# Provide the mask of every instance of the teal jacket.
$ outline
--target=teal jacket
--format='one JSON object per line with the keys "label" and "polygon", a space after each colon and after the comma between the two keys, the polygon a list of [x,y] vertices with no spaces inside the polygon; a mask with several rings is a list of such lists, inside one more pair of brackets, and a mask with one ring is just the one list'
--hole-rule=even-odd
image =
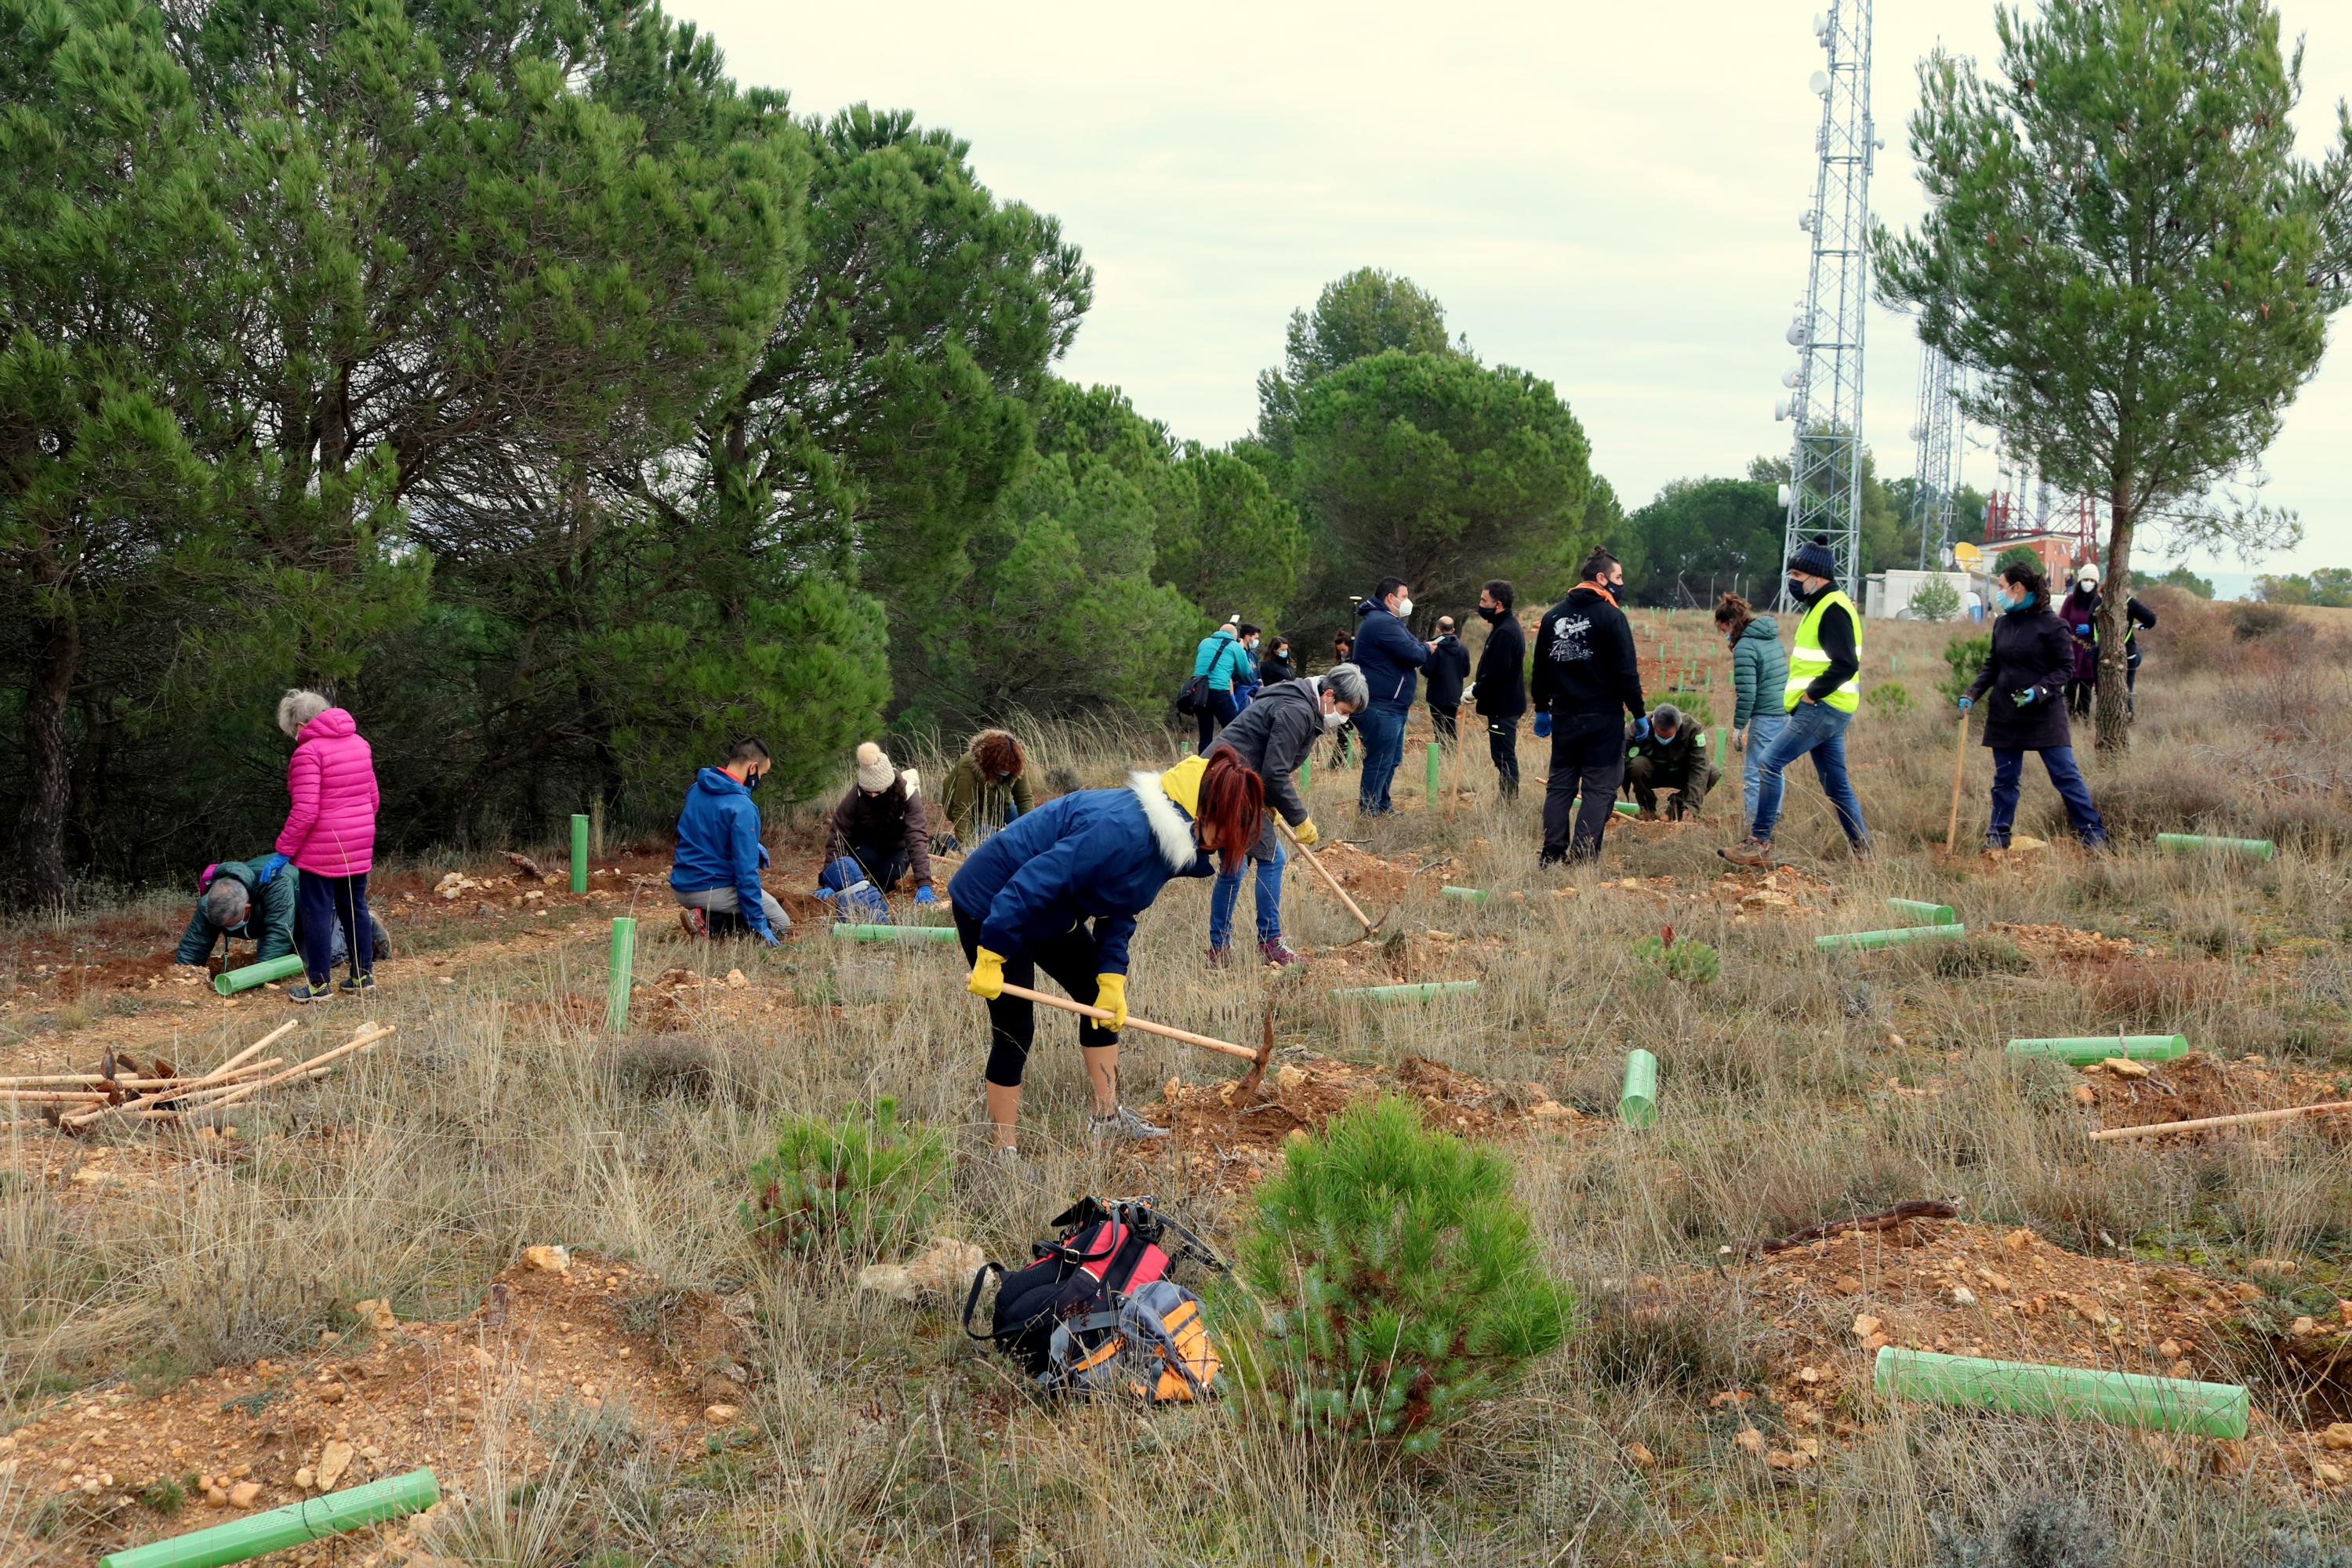
{"label": "teal jacket", "polygon": [[1230,691],[1239,685],[1251,685],[1257,680],[1253,658],[1233,632],[1222,627],[1198,645],[1192,676],[1207,675],[1212,690]]}
{"label": "teal jacket", "polygon": [[215,945],[231,939],[254,940],[258,944],[254,963],[266,962],[295,952],[294,928],[299,874],[293,865],[283,865],[266,885],[259,881],[257,867],[266,855],[251,862],[227,861],[207,868],[199,881],[199,898],[218,878],[228,877],[245,885],[249,900],[247,918],[241,925],[224,929],[211,926],[199,901],[174,955],[176,963],[200,966],[207,962]]}
{"label": "teal jacket", "polygon": [[1733,729],[1744,729],[1758,712],[1780,713],[1788,677],[1787,657],[1779,640],[1777,624],[1770,615],[1759,615],[1750,622],[1732,646],[1736,711],[1731,722]]}

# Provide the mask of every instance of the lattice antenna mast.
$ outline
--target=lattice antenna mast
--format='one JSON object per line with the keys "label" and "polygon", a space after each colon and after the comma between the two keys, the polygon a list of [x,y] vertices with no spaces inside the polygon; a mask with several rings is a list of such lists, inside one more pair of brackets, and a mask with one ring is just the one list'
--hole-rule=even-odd
{"label": "lattice antenna mast", "polygon": [[1812,207],[1799,220],[1813,239],[1807,296],[1787,334],[1802,356],[1792,381],[1795,395],[1778,411],[1796,422],[1783,558],[1811,535],[1823,535],[1830,542],[1840,586],[1853,593],[1858,586],[1863,441],[1864,343],[1869,279],[1867,250],[1868,184],[1877,143],[1870,110],[1871,0],[1837,0],[1830,11],[1814,17],[1814,31],[1827,56],[1824,68],[1812,73],[1811,89],[1822,100],[1817,181]]}
{"label": "lattice antenna mast", "polygon": [[1940,350],[1924,344],[1918,417],[1910,433],[1918,448],[1912,508],[1920,531],[1919,568],[1925,571],[1947,566],[1956,524],[1956,497],[1962,458],[1963,420],[1958,408],[1964,375]]}

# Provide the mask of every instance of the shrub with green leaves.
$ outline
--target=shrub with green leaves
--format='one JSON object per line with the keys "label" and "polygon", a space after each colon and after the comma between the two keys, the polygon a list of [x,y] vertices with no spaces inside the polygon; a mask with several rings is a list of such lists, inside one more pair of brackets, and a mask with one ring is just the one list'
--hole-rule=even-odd
{"label": "shrub with green leaves", "polygon": [[1938,689],[1948,700],[1957,703],[1972,683],[1990,651],[1990,636],[1986,634],[1955,640],[1943,649],[1948,673],[1938,684]]}
{"label": "shrub with green leaves", "polygon": [[1633,943],[1633,957],[1646,969],[1667,979],[1691,984],[1706,984],[1718,977],[1720,970],[1719,954],[1712,945],[1686,939],[1676,942],[1669,929],[1664,934],[1644,937]]}
{"label": "shrub with green leaves", "polygon": [[1899,681],[1888,680],[1873,685],[1865,693],[1864,700],[1874,715],[1885,718],[1910,712],[1915,704],[1907,687]]}
{"label": "shrub with green leaves", "polygon": [[740,1218],[755,1238],[771,1248],[806,1257],[827,1251],[865,1258],[920,1233],[936,1210],[948,1163],[947,1142],[939,1132],[899,1122],[896,1100],[882,1096],[868,1115],[853,1114],[838,1121],[796,1116],[782,1122],[774,1155],[756,1162],[748,1173],[752,1195],[740,1206]]}
{"label": "shrub with green leaves", "polygon": [[1426,1128],[1410,1101],[1390,1097],[1351,1108],[1289,1152],[1283,1173],[1261,1189],[1254,1219],[1239,1243],[1236,1279],[1264,1311],[1262,1334],[1236,1345],[1242,1376],[1287,1411],[1296,1427],[1313,1436],[1392,1444],[1410,1455],[1428,1452],[1475,1402],[1501,1388],[1528,1360],[1557,1349],[1575,1325],[1573,1294],[1541,1267],[1526,1210],[1512,1190],[1512,1163],[1500,1151]]}
{"label": "shrub with green leaves", "polygon": [[1952,618],[1961,607],[1961,594],[1948,577],[1933,577],[1921,584],[1910,595],[1908,607],[1916,619],[1930,622],[1942,622]]}

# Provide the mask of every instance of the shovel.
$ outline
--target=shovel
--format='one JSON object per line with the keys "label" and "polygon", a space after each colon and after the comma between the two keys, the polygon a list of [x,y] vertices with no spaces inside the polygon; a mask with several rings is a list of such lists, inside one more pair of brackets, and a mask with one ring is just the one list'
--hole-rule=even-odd
{"label": "shovel", "polygon": [[[1254,1064],[1244,1084],[1254,1089],[1260,1078],[1275,1047],[1271,1009],[1266,1016],[1263,1046],[1255,1051],[1237,1044],[1151,1022],[1130,1015],[1126,1023],[1126,1027],[1244,1059]],[[1003,994],[1041,1004],[1106,1023],[1114,1016],[1104,1009],[1042,993],[1034,989],[1008,982],[1003,984]]]}
{"label": "shovel", "polygon": [[1352,915],[1364,928],[1362,935],[1340,945],[1349,945],[1370,938],[1386,920],[1386,913],[1378,923],[1369,919],[1330,870],[1321,865],[1318,858],[1298,840],[1295,832],[1277,814],[1273,820],[1295,851],[1313,867]]}

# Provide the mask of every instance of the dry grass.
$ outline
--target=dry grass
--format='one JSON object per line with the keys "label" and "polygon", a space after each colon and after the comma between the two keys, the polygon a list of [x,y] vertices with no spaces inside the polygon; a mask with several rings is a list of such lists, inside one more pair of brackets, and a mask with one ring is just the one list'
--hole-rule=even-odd
{"label": "dry grass", "polygon": [[[476,965],[442,987],[389,973],[375,1012],[400,1036],[310,1094],[247,1107],[233,1159],[155,1138],[157,1179],[123,1200],[43,1176],[47,1134],[0,1147],[0,1428],[35,1417],[60,1391],[109,1376],[166,1382],[218,1364],[304,1352],[361,1298],[388,1297],[404,1318],[460,1314],[526,1244],[563,1240],[756,1305],[763,1378],[733,1439],[694,1465],[659,1459],[623,1413],[559,1426],[557,1472],[529,1481],[488,1452],[435,1550],[474,1563],[1601,1563],[1875,1564],[1927,1561],[1933,1517],[1968,1525],[2055,1475],[2116,1537],[2123,1563],[2239,1568],[2278,1527],[2341,1535],[2352,1513],[2273,1468],[2217,1465],[2210,1443],[1857,1404],[1853,1432],[1801,1475],[1766,1470],[1731,1441],[1750,1418],[1708,1401],[1758,1378],[1773,1326],[1752,1310],[1735,1258],[1759,1240],[1909,1197],[1936,1196],[2081,1251],[2180,1259],[2236,1277],[2254,1259],[2299,1258],[2298,1289],[2344,1288],[2352,1253],[2352,1154],[2315,1133],[2192,1146],[2086,1146],[2064,1072],[2004,1058],[2010,1034],[2183,1031],[2209,1047],[2349,1068],[2352,810],[2334,770],[2352,736],[2352,692],[2341,660],[2248,656],[2183,676],[2168,636],[2151,637],[2138,745],[2121,761],[2086,758],[2095,792],[2125,837],[2179,827],[2280,837],[2273,864],[2161,858],[2144,841],[2095,863],[2063,850],[2021,867],[1939,859],[1952,758],[1936,627],[1871,627],[1870,679],[1894,656],[1920,708],[1854,728],[1856,781],[1883,851],[1868,868],[1846,861],[1811,778],[1796,776],[1782,849],[1843,890],[1833,912],[1749,921],[1706,893],[1727,825],[1615,837],[1603,874],[1538,875],[1531,793],[1518,809],[1423,815],[1416,756],[1399,777],[1405,813],[1364,837],[1408,868],[1452,856],[1391,922],[1465,936],[1446,974],[1482,979],[1479,995],[1387,1012],[1331,1003],[1316,978],[1212,972],[1203,962],[1206,884],[1178,885],[1141,923],[1133,1003],[1150,1016],[1246,1039],[1271,999],[1284,1046],[1391,1066],[1411,1054],[1606,1113],[1626,1047],[1645,1045],[1664,1062],[1664,1121],[1638,1134],[1602,1116],[1524,1143],[1521,1188],[1547,1252],[1589,1299],[1591,1329],[1423,1468],[1300,1446],[1242,1403],[1171,1413],[1040,1408],[931,1308],[860,1298],[844,1272],[777,1267],[751,1249],[734,1216],[742,1175],[784,1112],[834,1111],[883,1093],[979,1152],[981,1026],[951,952],[852,948],[811,931],[778,953],[690,952],[661,917],[646,921],[639,984],[672,966],[741,966],[776,1014],[690,1011],[656,1044],[600,1037],[600,956],[589,942]],[[1023,1139],[1043,1183],[1012,1190],[961,1158],[943,1226],[1011,1259],[1070,1194],[1150,1186],[1195,1223],[1228,1236],[1241,1212],[1090,1150],[1069,1030],[1042,1023]],[[2092,975],[2018,962],[1997,942],[1822,958],[1813,933],[1886,925],[1885,898],[1952,901],[1970,923],[2066,924],[2138,939],[2157,956]],[[1693,991],[1647,976],[1630,949],[1667,921],[1723,952],[1722,979]],[[80,1561],[88,1544],[49,1500],[0,1478],[0,1540],[15,1508],[49,1561]],[[1045,734],[1032,754],[1107,784],[1138,751],[1106,734]],[[1152,1043],[1129,1055],[1129,1100],[1148,1103],[1169,1074],[1213,1080],[1222,1064]],[[1298,875],[1286,902],[1293,942],[1317,948],[1352,934],[1344,915]],[[1669,1312],[1642,1310],[1635,1280],[1693,1275],[1714,1281]],[[1352,835],[1353,772],[1317,778],[1318,819]],[[255,1033],[247,1011],[188,1036],[184,1056],[204,1061]],[[2021,830],[2063,836],[2047,785],[2030,777]],[[1601,882],[1629,875],[1677,879],[1673,906]],[[1980,823],[1987,760],[1975,749],[1963,821]],[[1495,890],[1482,909],[1439,901],[1440,879]],[[1673,631],[1707,647],[1695,616]]]}

